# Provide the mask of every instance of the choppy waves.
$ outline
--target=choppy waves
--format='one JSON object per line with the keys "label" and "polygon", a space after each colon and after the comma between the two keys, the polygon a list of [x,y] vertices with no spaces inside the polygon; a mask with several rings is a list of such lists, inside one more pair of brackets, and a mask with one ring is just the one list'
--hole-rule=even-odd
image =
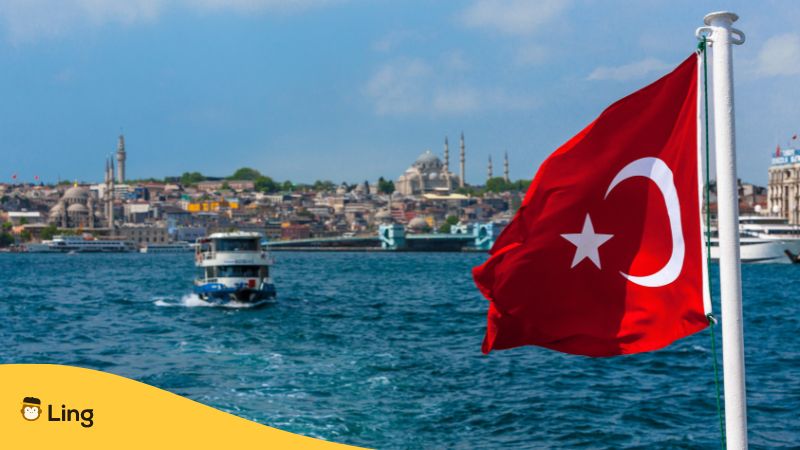
{"label": "choppy waves", "polygon": [[[603,359],[576,357],[532,347],[480,354],[487,306],[474,287],[468,270],[484,258],[476,254],[282,253],[274,272],[279,294],[276,302],[255,309],[245,305],[216,305],[189,294],[195,273],[191,255],[0,255],[0,320],[0,362],[39,362],[69,364],[99,369],[131,377],[258,422],[294,432],[335,441],[377,448],[442,447],[485,448],[608,448],[631,447],[712,448],[719,445],[709,334],[707,330],[654,353]],[[793,288],[800,266],[744,266],[744,303],[750,435],[754,447],[800,447],[800,379],[795,371],[800,365],[800,303]]]}

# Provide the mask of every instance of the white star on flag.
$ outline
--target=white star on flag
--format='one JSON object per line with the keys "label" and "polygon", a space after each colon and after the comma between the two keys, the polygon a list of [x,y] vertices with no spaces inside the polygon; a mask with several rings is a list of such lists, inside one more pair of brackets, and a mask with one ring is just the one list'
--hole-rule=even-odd
{"label": "white star on flag", "polygon": [[610,234],[599,234],[595,233],[589,214],[587,214],[585,220],[582,231],[576,234],[563,234],[560,236],[576,246],[576,251],[570,268],[574,268],[581,261],[586,258],[590,259],[598,269],[602,269],[598,250],[599,246],[603,244],[614,236]]}

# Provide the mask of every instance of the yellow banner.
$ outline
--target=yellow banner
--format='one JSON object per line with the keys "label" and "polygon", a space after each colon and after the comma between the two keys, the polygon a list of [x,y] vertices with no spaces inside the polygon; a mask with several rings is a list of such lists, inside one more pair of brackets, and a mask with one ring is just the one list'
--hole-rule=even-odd
{"label": "yellow banner", "polygon": [[113,449],[127,448],[150,449],[308,448],[314,449],[355,448],[286,432],[237,417],[163,390],[123,377],[83,368],[55,365],[22,364],[18,365],[0,365],[0,448]]}

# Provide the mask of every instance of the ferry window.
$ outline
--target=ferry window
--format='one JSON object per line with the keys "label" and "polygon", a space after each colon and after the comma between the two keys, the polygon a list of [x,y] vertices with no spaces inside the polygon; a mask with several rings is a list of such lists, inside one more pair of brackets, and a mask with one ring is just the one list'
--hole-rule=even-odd
{"label": "ferry window", "polygon": [[258,277],[259,271],[259,266],[221,266],[217,268],[219,277]]}
{"label": "ferry window", "polygon": [[216,247],[217,251],[223,252],[228,251],[258,251],[258,244],[256,240],[252,239],[228,239],[226,240],[218,240],[216,243]]}

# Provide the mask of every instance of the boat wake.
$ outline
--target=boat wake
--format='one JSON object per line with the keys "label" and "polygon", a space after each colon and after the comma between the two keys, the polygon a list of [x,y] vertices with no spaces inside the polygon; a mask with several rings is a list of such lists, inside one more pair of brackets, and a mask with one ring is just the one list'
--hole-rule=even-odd
{"label": "boat wake", "polygon": [[259,307],[269,303],[269,300],[254,302],[246,302],[230,301],[224,302],[208,301],[201,299],[197,294],[187,294],[177,300],[168,298],[156,298],[153,302],[155,306],[164,307],[185,307],[189,308],[200,307],[243,309],[250,309]]}

